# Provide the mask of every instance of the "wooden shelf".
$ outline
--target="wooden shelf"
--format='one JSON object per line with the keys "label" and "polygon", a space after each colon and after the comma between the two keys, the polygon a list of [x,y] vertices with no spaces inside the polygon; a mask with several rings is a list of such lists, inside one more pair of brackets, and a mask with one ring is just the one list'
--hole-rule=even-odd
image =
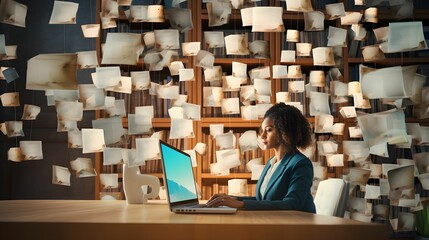
{"label": "wooden shelf", "polygon": [[251,177],[251,173],[231,173],[228,175],[215,175],[208,173],[202,173],[202,179],[228,179],[235,178],[250,179]]}
{"label": "wooden shelf", "polygon": [[262,122],[262,120],[244,120],[240,118],[226,118],[220,117],[218,118],[202,118],[201,121],[201,127],[209,127],[211,123],[212,124],[224,124],[224,127],[231,128],[231,127],[242,128],[259,128]]}
{"label": "wooden shelf", "polygon": [[398,65],[402,65],[423,64],[429,64],[429,56],[427,57],[413,57],[393,58],[388,58],[381,60],[373,61],[369,61],[365,62],[363,58],[348,58],[348,62],[350,63],[354,63],[359,64],[357,63],[364,64],[377,64],[389,66]]}

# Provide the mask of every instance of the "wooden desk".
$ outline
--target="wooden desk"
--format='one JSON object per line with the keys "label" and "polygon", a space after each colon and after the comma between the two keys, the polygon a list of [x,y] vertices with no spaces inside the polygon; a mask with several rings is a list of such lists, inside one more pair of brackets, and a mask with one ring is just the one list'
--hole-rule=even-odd
{"label": "wooden desk", "polygon": [[164,239],[179,240],[202,239],[209,240],[232,239],[236,240],[243,239],[273,240],[278,239],[330,239],[367,240],[374,239],[379,240],[388,238],[386,225],[376,224],[368,224],[346,219],[294,211],[239,211],[234,215],[211,214],[175,214],[170,212],[166,204],[152,203],[145,205],[129,205],[125,201],[69,200],[14,200],[12,201],[0,201],[0,239],[10,239],[14,240],[23,239],[71,239],[75,240],[86,239],[127,239],[147,239],[151,240]]}

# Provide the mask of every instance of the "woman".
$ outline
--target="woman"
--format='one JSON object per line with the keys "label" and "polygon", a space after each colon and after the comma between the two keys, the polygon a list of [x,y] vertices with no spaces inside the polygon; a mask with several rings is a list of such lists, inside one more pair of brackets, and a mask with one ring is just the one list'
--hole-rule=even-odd
{"label": "woman", "polygon": [[296,107],[287,105],[282,102],[271,107],[265,114],[260,130],[260,137],[266,150],[274,148],[275,156],[269,160],[261,174],[256,186],[256,197],[237,197],[224,194],[215,194],[207,203],[208,206],[226,206],[250,210],[295,210],[315,213],[315,207],[311,193],[311,189],[313,176],[313,169],[311,161],[304,155],[299,152],[298,148],[304,148],[311,144],[311,127],[307,120]]}

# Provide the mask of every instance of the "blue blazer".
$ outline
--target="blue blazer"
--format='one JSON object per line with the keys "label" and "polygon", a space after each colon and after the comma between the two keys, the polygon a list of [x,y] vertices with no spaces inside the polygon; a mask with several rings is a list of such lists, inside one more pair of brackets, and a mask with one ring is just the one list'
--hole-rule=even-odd
{"label": "blue blazer", "polygon": [[256,186],[256,197],[238,197],[238,200],[244,201],[244,209],[249,210],[295,210],[316,213],[314,202],[311,193],[311,188],[313,180],[313,167],[311,162],[306,156],[299,152],[294,152],[296,153],[287,154],[283,157],[268,183],[265,194],[263,199],[260,193],[260,186],[268,170],[271,166],[270,162],[267,163],[261,174]]}

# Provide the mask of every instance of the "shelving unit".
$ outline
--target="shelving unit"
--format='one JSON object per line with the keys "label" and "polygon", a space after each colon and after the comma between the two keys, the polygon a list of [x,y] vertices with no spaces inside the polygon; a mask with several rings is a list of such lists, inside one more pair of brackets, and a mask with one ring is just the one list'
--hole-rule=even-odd
{"label": "shelving unit", "polygon": [[[247,71],[258,67],[278,65],[301,65],[304,76],[301,80],[309,82],[308,75],[311,70],[322,70],[326,73],[333,66],[314,66],[312,57],[297,57],[295,62],[281,62],[281,50],[292,50],[287,47],[294,48],[294,44],[285,42],[285,32],[279,33],[252,33],[250,27],[242,27],[240,11],[233,9],[228,24],[216,27],[208,27],[209,16],[204,3],[198,1],[186,1],[186,7],[191,9],[194,28],[185,34],[186,41],[193,42],[201,42],[202,50],[211,51],[215,56],[214,66],[221,66],[225,75],[232,75],[231,64],[234,61],[247,64]],[[200,105],[202,116],[201,121],[194,121],[194,130],[196,138],[181,140],[181,148],[185,150],[191,149],[199,142],[207,143],[209,149],[207,154],[203,156],[196,155],[198,165],[194,170],[198,185],[201,189],[203,199],[207,199],[211,194],[221,191],[227,191],[228,180],[238,178],[247,180],[249,188],[249,195],[254,194],[255,180],[251,180],[251,173],[245,169],[245,162],[251,159],[261,157],[265,164],[273,153],[269,151],[256,150],[241,155],[242,159],[242,166],[231,169],[230,175],[212,175],[209,169],[210,163],[215,162],[215,140],[209,134],[210,124],[224,124],[225,132],[232,130],[237,138],[247,130],[258,130],[262,120],[243,120],[240,115],[222,115],[220,108],[203,107],[204,88],[210,84],[204,80],[204,75],[201,67],[195,67],[192,56],[177,59],[188,67],[194,69],[196,81],[184,83],[173,82],[181,85],[181,93],[188,95],[188,102]],[[204,31],[223,31],[225,35],[240,33],[248,33],[248,41],[263,40],[269,42],[270,58],[265,59],[255,58],[250,55],[243,56],[227,55],[225,50],[204,49]],[[341,64],[338,68],[342,74],[342,82],[346,83],[359,80],[359,76],[356,77],[356,68],[361,64],[378,68],[401,65],[412,65],[416,64],[423,67],[418,70],[423,74],[429,74],[429,54],[422,56],[418,53],[387,55],[385,60],[366,62],[359,56],[350,56],[348,47],[341,47]],[[338,153],[342,153],[342,141],[362,141],[362,138],[350,138],[347,128],[358,125],[356,119],[344,119],[339,112],[341,106],[353,106],[353,100],[348,96],[348,103],[330,103],[331,112],[334,118],[334,123],[344,123],[345,127],[342,135],[335,135],[328,133],[315,133],[315,141],[333,141],[338,143]],[[291,12],[285,10],[285,3],[274,0],[267,0],[256,3],[263,6],[283,6],[283,21],[286,29],[295,29],[299,31],[304,31],[304,16],[302,12]],[[353,1],[339,0],[318,1],[312,0],[314,5],[320,7],[332,3],[343,3],[347,11],[363,12],[365,6],[353,7]],[[295,79],[271,79],[272,96],[270,97],[271,103],[275,103],[275,93],[281,91],[288,91],[288,82]],[[154,130],[169,130],[170,120],[165,112],[157,114],[153,120]],[[364,23],[368,31],[383,26],[387,26],[389,21],[398,21],[400,20],[391,20],[388,12],[382,9],[379,13],[379,23]],[[294,98],[304,106],[304,114],[311,124],[315,125],[315,116],[310,116],[308,108],[309,100],[305,92],[304,92],[295,94]],[[425,9],[414,9],[414,19],[405,19],[401,21],[423,21],[425,28],[429,28],[429,7]],[[354,165],[344,159],[344,167],[327,167],[328,177],[341,177],[345,169]],[[132,31],[144,32],[156,29],[156,25],[144,24],[129,24],[138,28]],[[419,119],[406,115],[406,123],[418,123],[422,126],[429,126],[429,119]],[[326,167],[326,157],[318,154],[317,144],[315,142],[315,153],[311,160],[315,162],[319,162]],[[168,76],[168,68],[160,72],[151,73],[155,82],[162,82],[165,76]],[[325,29],[330,26],[346,29],[350,26],[341,26],[339,20],[325,20]],[[137,66],[121,66],[126,74],[135,69],[145,69],[144,64],[141,60]],[[372,155],[370,161],[381,163],[388,163],[393,159],[381,159]],[[149,105],[156,100],[150,96],[140,103],[144,105]],[[228,97],[240,97],[238,92],[224,94]],[[102,170],[100,157],[96,164],[98,173]],[[138,97],[148,96],[147,92],[132,93]],[[317,91],[329,93],[328,89],[319,87]],[[161,171],[157,172],[149,171],[162,179]],[[421,197],[429,195],[427,191],[423,191]],[[127,120],[124,118],[124,127],[127,128]],[[119,21],[127,22],[126,18],[122,17]],[[97,181],[96,194],[100,191]],[[160,26],[168,27],[167,21]],[[302,34],[310,35],[314,32],[307,32]],[[168,106],[161,100],[161,106]],[[313,45],[323,45],[321,41]],[[315,9],[323,13],[324,9]],[[249,77],[246,84],[251,84]],[[329,80],[325,87],[329,87]],[[102,113],[97,116],[102,118]],[[428,151],[422,146],[423,151]],[[348,45],[351,41],[346,41]],[[392,107],[382,107],[387,109]]]}

